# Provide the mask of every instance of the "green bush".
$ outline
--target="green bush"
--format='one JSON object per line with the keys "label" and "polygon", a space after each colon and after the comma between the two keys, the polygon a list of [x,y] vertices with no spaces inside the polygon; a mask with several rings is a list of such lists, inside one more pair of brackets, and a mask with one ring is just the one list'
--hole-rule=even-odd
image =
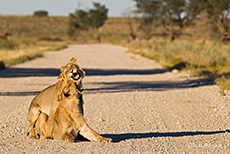
{"label": "green bush", "polygon": [[48,12],[43,10],[39,10],[41,11],[35,11],[33,15],[33,16],[38,17],[47,17],[48,16]]}

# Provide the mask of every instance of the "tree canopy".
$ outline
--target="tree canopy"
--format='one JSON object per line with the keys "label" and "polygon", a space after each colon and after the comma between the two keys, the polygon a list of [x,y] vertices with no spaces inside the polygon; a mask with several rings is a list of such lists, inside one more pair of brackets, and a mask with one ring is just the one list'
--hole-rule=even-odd
{"label": "tree canopy", "polygon": [[161,19],[162,23],[165,28],[170,34],[172,41],[177,34],[181,33],[184,26],[189,25],[190,21],[198,17],[202,11],[206,11],[210,15],[209,18],[214,18],[216,24],[219,31],[221,35],[221,40],[224,41],[226,37],[230,39],[229,15],[230,13],[230,1],[228,0],[173,0],[133,0],[136,2],[137,12],[141,14],[146,21],[151,22],[155,19]]}
{"label": "tree canopy", "polygon": [[69,35],[73,36],[75,31],[78,29],[85,30],[92,29],[94,32],[98,41],[100,41],[100,36],[98,30],[99,28],[103,26],[107,18],[108,9],[104,6],[106,5],[102,5],[99,3],[93,3],[94,7],[88,11],[83,10],[79,9],[76,10],[75,13],[69,15],[69,32],[68,30]]}
{"label": "tree canopy", "polygon": [[35,11],[33,15],[33,16],[38,17],[44,17],[48,16],[48,12],[44,10],[38,10],[40,11]]}

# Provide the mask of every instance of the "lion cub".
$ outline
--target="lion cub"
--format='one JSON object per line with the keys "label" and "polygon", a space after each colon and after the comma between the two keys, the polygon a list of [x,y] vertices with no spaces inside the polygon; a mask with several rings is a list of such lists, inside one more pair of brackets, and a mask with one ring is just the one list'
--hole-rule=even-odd
{"label": "lion cub", "polygon": [[[113,140],[109,138],[105,138],[101,136],[90,128],[87,124],[83,116],[83,106],[82,91],[78,91],[76,87],[77,86],[75,82],[73,81],[68,81],[67,85],[63,88],[63,91],[58,97],[59,104],[56,111],[54,115],[54,122],[52,134],[53,139],[64,140],[62,141],[70,142],[74,142],[75,137],[80,133],[81,135],[91,141],[111,142]],[[47,115],[45,115],[41,114],[36,124],[36,130],[41,135],[46,134],[42,132],[44,130],[45,126],[45,121],[47,121]],[[41,130],[37,130],[37,127],[38,125],[38,127]]]}
{"label": "lion cub", "polygon": [[82,68],[78,65],[76,59],[72,58],[68,64],[67,64],[61,68],[61,73],[58,77],[58,80],[59,79],[57,83],[48,87],[39,93],[32,101],[30,105],[28,114],[29,128],[29,132],[28,134],[29,138],[36,138],[35,130],[36,122],[40,116],[41,119],[46,119],[47,117],[45,116],[49,116],[48,121],[46,128],[43,128],[44,124],[41,125],[42,130],[46,129],[44,138],[52,138],[52,134],[54,119],[53,117],[59,103],[57,100],[57,96],[62,93],[62,91],[64,87],[67,83],[69,81],[75,82],[77,90],[80,91],[83,89],[82,86],[82,79],[84,78],[85,74],[85,73]]}

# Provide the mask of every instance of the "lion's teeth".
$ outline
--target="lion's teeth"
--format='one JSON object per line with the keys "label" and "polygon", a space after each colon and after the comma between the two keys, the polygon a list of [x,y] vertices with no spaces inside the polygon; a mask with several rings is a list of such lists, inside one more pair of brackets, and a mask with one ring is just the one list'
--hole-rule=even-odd
{"label": "lion's teeth", "polygon": [[78,71],[74,70],[73,69],[73,73],[76,73]]}

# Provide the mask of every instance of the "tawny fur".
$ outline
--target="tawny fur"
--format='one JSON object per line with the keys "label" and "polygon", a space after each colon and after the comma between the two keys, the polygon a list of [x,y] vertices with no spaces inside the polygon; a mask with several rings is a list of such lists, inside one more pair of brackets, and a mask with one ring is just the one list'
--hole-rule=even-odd
{"label": "tawny fur", "polygon": [[[103,137],[101,136],[90,128],[87,124],[83,116],[83,105],[82,92],[77,90],[76,92],[76,83],[70,80],[64,88],[63,87],[63,92],[58,97],[59,104],[56,111],[54,115],[54,124],[52,133],[52,137],[53,139],[62,140],[66,142],[74,142],[74,140],[78,133],[82,135],[84,137],[91,141],[110,142],[112,141],[112,139]],[[38,120],[36,125],[41,128],[36,128],[39,134],[40,132],[40,137],[43,138],[43,130],[45,124],[46,126],[47,116],[45,115],[40,115],[39,120]]]}
{"label": "tawny fur", "polygon": [[[46,126],[46,133],[44,138],[50,138],[52,137],[52,133],[54,120],[54,113],[55,113],[59,103],[57,99],[57,96],[61,94],[64,87],[65,85],[66,87],[67,82],[71,80],[72,81],[77,85],[76,88],[81,91],[83,89],[82,86],[82,80],[85,74],[85,73],[77,63],[75,58],[72,58],[69,63],[61,68],[61,73],[58,78],[60,80],[55,84],[50,86],[39,93],[32,101],[30,105],[28,114],[29,128],[29,138],[36,138],[35,128],[35,124],[39,117],[40,117],[41,113],[45,113],[48,117],[49,116],[47,125]],[[80,76],[78,80],[74,80],[73,75],[74,73],[78,73],[79,77]]]}
{"label": "tawny fur", "polygon": [[37,120],[35,125],[36,131],[38,134],[37,133],[36,138],[45,139],[46,135],[46,128],[48,119],[48,115],[45,113],[41,113],[38,118],[38,120]]}

